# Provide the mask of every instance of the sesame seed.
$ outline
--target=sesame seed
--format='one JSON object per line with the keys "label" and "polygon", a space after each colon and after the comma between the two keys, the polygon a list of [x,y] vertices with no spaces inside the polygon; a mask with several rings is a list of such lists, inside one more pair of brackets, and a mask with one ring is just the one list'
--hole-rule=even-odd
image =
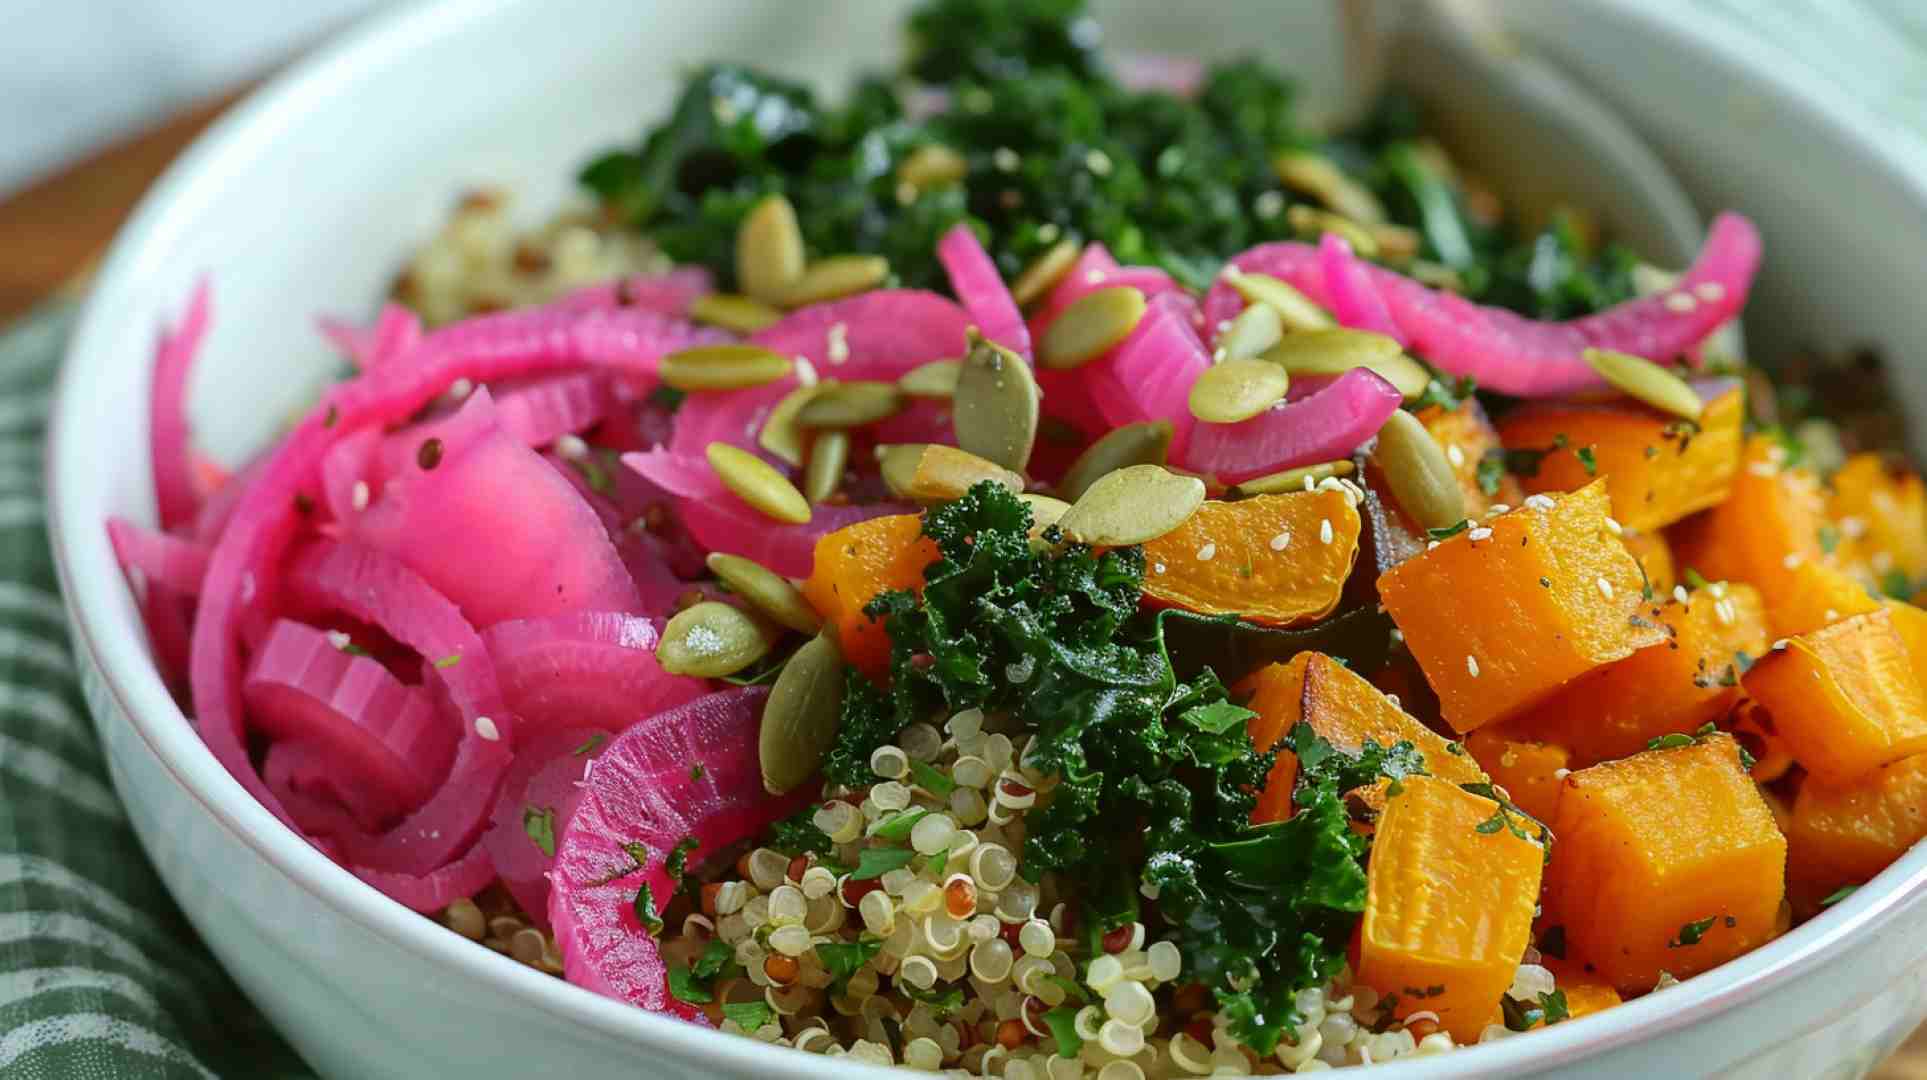
{"label": "sesame seed", "polygon": [[1865,536],[1868,530],[1868,524],[1864,519],[1857,516],[1842,517],[1839,524],[1842,533],[1847,539],[1856,540]]}
{"label": "sesame seed", "polygon": [[326,631],[325,636],[331,647],[339,651],[345,651],[351,644],[351,638],[346,632],[335,630]]}
{"label": "sesame seed", "polygon": [[1470,542],[1476,543],[1483,540],[1489,539],[1493,535],[1492,528],[1482,526],[1471,529],[1466,534]]}
{"label": "sesame seed", "polygon": [[1334,534],[1331,522],[1327,519],[1321,519],[1320,530],[1320,543],[1329,545],[1333,542]]}
{"label": "sesame seed", "polygon": [[799,385],[806,387],[818,385],[820,377],[815,366],[807,357],[798,355],[795,359],[795,370]]}
{"label": "sesame seed", "polygon": [[1106,280],[1107,276],[1104,271],[1094,269],[1087,272],[1086,277],[1087,284],[1100,284]]}
{"label": "sesame seed", "polygon": [[1217,324],[1216,331],[1219,335],[1227,332],[1232,328],[1232,320],[1220,320]]}
{"label": "sesame seed", "polygon": [[1617,520],[1610,516],[1606,516],[1604,520],[1608,530],[1616,536],[1621,536],[1624,532],[1623,526]]}
{"label": "sesame seed", "polygon": [[1555,501],[1545,494],[1534,494],[1526,497],[1524,504],[1526,508],[1542,511],[1549,511],[1555,508]]}
{"label": "sesame seed", "polygon": [[850,352],[847,339],[848,331],[848,323],[836,322],[829,327],[826,335],[827,359],[833,364],[843,364],[849,360]]}
{"label": "sesame seed", "polygon": [[1474,678],[1479,677],[1480,673],[1479,665],[1475,657],[1471,654],[1467,654],[1466,659],[1466,665],[1469,675]]}
{"label": "sesame seed", "polygon": [[1797,568],[1802,561],[1801,556],[1797,553],[1789,553],[1782,559],[1782,564],[1785,569],[1792,570]]}
{"label": "sesame seed", "polygon": [[1455,468],[1462,467],[1465,461],[1465,457],[1461,448],[1456,443],[1446,445],[1446,455],[1451,465]]}
{"label": "sesame seed", "polygon": [[1785,650],[1790,642],[1785,637],[1777,640],[1772,644],[1771,649],[1775,651]]}
{"label": "sesame seed", "polygon": [[1426,550],[1430,551],[1439,547],[1440,546],[1440,542],[1436,540],[1432,540],[1427,542]]}
{"label": "sesame seed", "polygon": [[[1733,625],[1736,621],[1736,613],[1729,599],[1721,599],[1715,605],[1715,614],[1723,625]],[[1831,620],[1835,615],[1830,611],[1827,617]]]}
{"label": "sesame seed", "polygon": [[585,441],[573,433],[568,433],[559,437],[556,442],[557,452],[564,458],[570,460],[580,460],[588,455],[588,447]]}
{"label": "sesame seed", "polygon": [[498,741],[500,737],[499,731],[492,719],[486,716],[478,716],[474,722],[475,729],[478,736],[487,741]]}
{"label": "sesame seed", "polygon": [[1498,516],[1506,514],[1512,509],[1509,504],[1499,503],[1494,503],[1488,509],[1488,516]]}
{"label": "sesame seed", "polygon": [[1689,596],[1684,586],[1680,585],[1675,585],[1672,591],[1672,595],[1675,601],[1681,604],[1685,604],[1689,603]]}
{"label": "sesame seed", "polygon": [[1008,173],[1017,171],[1021,164],[1021,158],[1015,151],[1007,147],[998,147],[993,153],[993,164],[1000,171]]}
{"label": "sesame seed", "polygon": [[[1836,609],[1828,608],[1825,612],[1824,617],[1826,621],[1830,623],[1838,620],[1841,617]],[[1730,623],[1731,618],[1723,620]]]}
{"label": "sesame seed", "polygon": [[1162,575],[1167,572],[1167,566],[1162,562],[1155,562],[1153,565],[1153,570],[1155,574]]}
{"label": "sesame seed", "polygon": [[1726,294],[1723,284],[1715,281],[1708,281],[1696,285],[1693,291],[1698,298],[1708,303],[1714,303],[1723,299]]}
{"label": "sesame seed", "polygon": [[470,379],[462,378],[454,381],[450,386],[448,392],[450,396],[456,400],[463,400],[473,392],[474,384]]}
{"label": "sesame seed", "polygon": [[1227,351],[1223,347],[1215,348],[1212,354],[1212,363],[1215,364],[1223,363],[1227,358]]}
{"label": "sesame seed", "polygon": [[1282,193],[1274,190],[1269,190],[1260,194],[1254,201],[1254,210],[1260,218],[1268,220],[1275,217],[1282,211],[1285,201]]}
{"label": "sesame seed", "polygon": [[1111,159],[1100,150],[1094,149],[1087,153],[1085,160],[1086,168],[1093,174],[1100,177],[1108,176],[1111,172],[1113,167]]}
{"label": "sesame seed", "polygon": [[1269,547],[1275,551],[1284,551],[1289,544],[1291,538],[1289,531],[1280,531],[1269,540]]}
{"label": "sesame seed", "polygon": [[1598,576],[1595,581],[1596,586],[1604,598],[1611,600],[1615,596],[1613,587],[1609,581],[1603,576]]}
{"label": "sesame seed", "polygon": [[1306,492],[1311,492],[1316,490],[1316,482],[1310,474],[1306,474],[1303,479],[1303,487]]}
{"label": "sesame seed", "polygon": [[357,481],[354,485],[351,492],[351,502],[354,509],[358,511],[367,509],[371,497],[369,485],[364,481]]}
{"label": "sesame seed", "polygon": [[1777,469],[1773,464],[1766,462],[1753,462],[1748,465],[1749,473],[1756,476],[1769,477],[1776,475]]}
{"label": "sesame seed", "polygon": [[1199,548],[1196,554],[1196,558],[1200,561],[1210,561],[1216,555],[1216,548],[1215,543],[1208,542]]}
{"label": "sesame seed", "polygon": [[1680,314],[1690,313],[1698,307],[1698,302],[1690,293],[1679,291],[1667,293],[1662,302],[1668,311]]}
{"label": "sesame seed", "polygon": [[1569,768],[1562,767],[1554,770],[1553,775],[1554,780],[1562,781],[1572,772]]}

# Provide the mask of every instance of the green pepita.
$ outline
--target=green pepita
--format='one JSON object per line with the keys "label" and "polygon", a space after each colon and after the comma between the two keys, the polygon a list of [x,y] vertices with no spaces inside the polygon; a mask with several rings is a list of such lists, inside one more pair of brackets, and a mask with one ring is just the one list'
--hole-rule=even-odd
{"label": "green pepita", "polygon": [[922,192],[960,182],[968,175],[968,162],[960,153],[945,145],[932,143],[918,148],[909,154],[899,165],[896,172],[897,180]]}
{"label": "green pepita", "polygon": [[759,735],[759,765],[765,789],[772,794],[784,794],[813,777],[833,743],[840,719],[844,684],[844,664],[837,645],[826,633],[801,646],[787,661],[771,689],[764,708]]}
{"label": "green pepita", "polygon": [[905,395],[894,383],[869,380],[861,380],[826,385],[800,407],[796,415],[797,423],[803,427],[848,429],[867,425],[889,418],[902,410],[906,401]]}
{"label": "green pepita", "polygon": [[756,345],[734,343],[696,346],[668,354],[660,362],[660,376],[664,384],[678,390],[691,391],[731,390],[763,385],[783,379],[793,372],[793,364],[789,358]]}
{"label": "green pepita", "polygon": [[788,580],[754,561],[734,555],[715,551],[707,556],[706,565],[710,572],[758,611],[785,626],[806,634],[815,634],[821,627],[822,619],[799,590]]}
{"label": "green pepita", "polygon": [[838,255],[810,263],[782,294],[781,302],[791,308],[842,298],[879,287],[888,280],[890,273],[889,261],[881,255]]}
{"label": "green pepita", "polygon": [[746,294],[765,303],[780,303],[805,272],[805,244],[794,207],[782,194],[768,196],[756,204],[745,217],[737,232],[735,260],[738,281]]}
{"label": "green pepita", "polygon": [[1215,359],[1219,361],[1250,359],[1258,356],[1277,343],[1285,335],[1284,323],[1276,308],[1264,303],[1253,303],[1247,305],[1216,338]]}
{"label": "green pepita", "polygon": [[1266,274],[1241,271],[1228,264],[1222,276],[1248,304],[1262,304],[1275,310],[1280,316],[1285,327],[1291,331],[1312,330],[1336,326],[1334,318],[1302,292],[1283,280]]}
{"label": "green pepita", "polygon": [[712,468],[727,487],[749,505],[776,520],[793,524],[806,524],[811,518],[810,504],[786,477],[758,456],[728,443],[711,442],[706,449],[706,456]]}
{"label": "green pepita", "polygon": [[935,399],[947,399],[954,396],[963,361],[955,359],[943,359],[922,364],[901,376],[897,382],[898,388],[911,397]]}
{"label": "green pepita", "polygon": [[1431,376],[1421,364],[1404,354],[1396,341],[1384,335],[1351,329],[1332,328],[1288,334],[1263,354],[1263,359],[1281,366],[1293,376],[1337,375],[1358,367],[1364,367],[1383,377],[1409,402],[1424,394]]}
{"label": "green pepita", "polygon": [[850,450],[850,435],[845,431],[827,429],[817,433],[811,441],[807,463],[804,468],[803,494],[811,503],[821,503],[832,497],[839,488],[848,465]]}
{"label": "green pepita", "polygon": [[1091,444],[1072,463],[1057,486],[1058,496],[1074,503],[1100,478],[1117,470],[1136,465],[1162,466],[1166,462],[1173,431],[1171,421],[1162,420],[1126,425],[1112,430]]}
{"label": "green pepita", "polygon": [[1197,419],[1214,423],[1235,423],[1255,417],[1283,399],[1289,386],[1289,376],[1281,366],[1258,359],[1225,360],[1204,369],[1193,383],[1188,400],[1190,410]]}
{"label": "green pepita", "polygon": [[923,453],[929,444],[888,444],[877,446],[876,452],[881,478],[887,490],[899,498],[907,498],[909,490],[915,485],[916,472]]}
{"label": "green pepita", "polygon": [[1588,348],[1583,353],[1585,361],[1612,387],[1655,409],[1689,420],[1697,421],[1703,413],[1704,403],[1685,381],[1661,366],[1638,356],[1604,349]]}
{"label": "green pepita", "polygon": [[660,665],[666,673],[704,678],[718,678],[734,674],[755,663],[769,652],[778,634],[747,613],[731,605],[715,601],[703,601],[684,609],[669,620],[658,643],[655,654]]}
{"label": "green pepita", "polygon": [[801,466],[807,434],[797,420],[797,412],[818,393],[832,384],[820,383],[813,386],[800,386],[784,396],[771,411],[758,435],[758,445],[793,466]]}
{"label": "green pepita", "polygon": [[953,415],[958,447],[1006,469],[1022,472],[1028,465],[1038,430],[1041,395],[1027,360],[1015,353],[982,337],[972,330],[970,349],[963,361],[955,391]]}
{"label": "green pepita", "polygon": [[1457,476],[1444,452],[1421,421],[1413,414],[1402,409],[1394,412],[1380,430],[1373,459],[1383,471],[1395,502],[1420,526],[1427,529],[1448,528],[1466,517],[1464,493]]}
{"label": "green pepita", "polygon": [[1070,508],[1070,504],[1060,499],[1047,495],[1026,492],[1018,495],[1018,498],[1029,506],[1032,515],[1031,538],[1036,538],[1048,527],[1057,523]]}
{"label": "green pepita", "polygon": [[764,329],[780,320],[782,316],[781,310],[747,296],[734,294],[713,293],[700,296],[692,301],[688,310],[690,318],[700,323],[718,327],[742,334],[750,334]]}
{"label": "green pepita", "polygon": [[1386,220],[1386,209],[1371,190],[1348,176],[1328,157],[1311,151],[1288,151],[1274,159],[1274,168],[1280,181],[1289,188],[1317,199],[1339,214],[1366,225],[1378,224]]}
{"label": "green pepita", "polygon": [[1076,368],[1113,348],[1131,333],[1145,313],[1146,301],[1142,291],[1130,286],[1108,286],[1088,293],[1069,305],[1043,332],[1037,349],[1040,362],[1054,369]]}
{"label": "green pepita", "polygon": [[1303,205],[1294,205],[1287,210],[1287,223],[1302,239],[1315,240],[1327,232],[1335,233],[1346,241],[1358,257],[1368,259],[1376,258],[1379,254],[1379,246],[1373,233],[1360,223],[1340,214]]}
{"label": "green pepita", "polygon": [[1157,465],[1134,465],[1107,474],[1094,482],[1056,523],[1068,539],[1095,546],[1116,547],[1146,543],[1168,533],[1184,523],[1205,500],[1205,483],[1194,477],[1176,475]]}
{"label": "green pepita", "polygon": [[1057,285],[1075,264],[1082,251],[1081,245],[1069,240],[1062,240],[1047,250],[1022,271],[1011,284],[1011,293],[1015,303],[1026,307]]}
{"label": "green pepita", "polygon": [[894,496],[922,502],[948,501],[959,498],[977,483],[990,479],[1014,493],[1023,491],[1024,481],[1021,475],[976,455],[951,446],[936,444],[897,444],[877,447],[881,478]]}
{"label": "green pepita", "polygon": [[1327,462],[1290,469],[1241,482],[1235,486],[1235,493],[1242,495],[1277,494],[1308,490],[1325,479],[1352,475],[1355,470],[1354,463],[1348,459]]}

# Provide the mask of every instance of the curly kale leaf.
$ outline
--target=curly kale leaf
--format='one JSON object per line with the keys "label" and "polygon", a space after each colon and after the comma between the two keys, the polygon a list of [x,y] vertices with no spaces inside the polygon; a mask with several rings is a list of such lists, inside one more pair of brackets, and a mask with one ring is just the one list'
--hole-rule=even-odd
{"label": "curly kale leaf", "polygon": [[906,724],[890,709],[888,699],[856,668],[848,668],[845,674],[845,686],[838,729],[835,740],[825,758],[821,771],[829,782],[853,788],[863,786],[874,778],[870,763],[871,756],[878,747],[893,740]]}

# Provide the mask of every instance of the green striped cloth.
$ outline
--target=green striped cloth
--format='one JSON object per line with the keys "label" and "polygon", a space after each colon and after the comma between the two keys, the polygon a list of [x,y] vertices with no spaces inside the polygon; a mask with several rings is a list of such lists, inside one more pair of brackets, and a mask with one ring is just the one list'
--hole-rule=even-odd
{"label": "green striped cloth", "polygon": [[231,982],[188,925],[147,861],[113,791],[79,691],[46,535],[41,479],[45,420],[60,351],[75,312],[71,304],[43,310],[0,337],[0,1080],[118,1080],[122,1078],[309,1077],[313,1075]]}

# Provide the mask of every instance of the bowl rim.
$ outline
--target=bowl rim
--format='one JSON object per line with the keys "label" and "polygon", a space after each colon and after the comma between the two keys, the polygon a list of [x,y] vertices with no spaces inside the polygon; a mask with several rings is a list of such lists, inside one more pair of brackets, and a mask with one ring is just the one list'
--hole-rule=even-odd
{"label": "bowl rim", "polygon": [[[482,0],[470,5],[411,4],[368,18],[253,92],[173,163],[117,235],[70,339],[53,401],[45,466],[49,532],[60,586],[79,649],[161,767],[236,840],[312,897],[369,934],[558,1021],[643,1048],[666,1049],[710,1068],[771,1075],[847,1076],[849,1065],[715,1032],[630,1006],[543,974],[467,941],[382,895],[280,824],[208,752],[154,670],[102,526],[107,509],[99,466],[88,458],[88,372],[129,359],[111,355],[118,312],[141,309],[142,281],[178,279],[180,269],[166,258],[202,206],[338,89],[474,23],[500,17],[524,0]],[[1573,1064],[1625,1044],[1671,1033],[1780,989],[1827,962],[1851,940],[1875,932],[1927,901],[1927,845],[1922,845],[1835,907],[1768,945],[1668,991],[1519,1040],[1402,1064],[1406,1076],[1466,1077]],[[1643,0],[1590,0],[1600,11],[1637,24],[1663,47],[1706,56],[1774,93],[1777,104],[1853,143],[1885,178],[1927,206],[1927,171],[1910,171],[1911,145],[1875,139],[1866,109],[1816,73],[1792,64],[1705,12]]]}

